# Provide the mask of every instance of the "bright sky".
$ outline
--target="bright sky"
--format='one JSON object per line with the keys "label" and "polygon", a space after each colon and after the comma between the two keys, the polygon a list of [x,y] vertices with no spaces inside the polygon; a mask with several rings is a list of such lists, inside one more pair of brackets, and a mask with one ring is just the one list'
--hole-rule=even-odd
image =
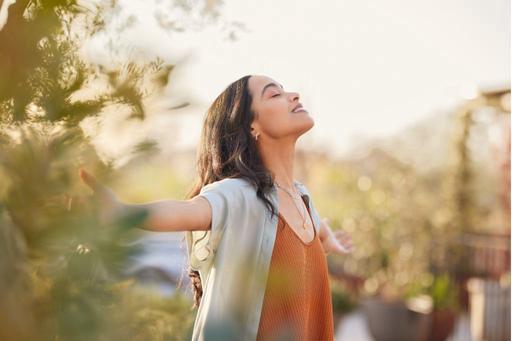
{"label": "bright sky", "polygon": [[130,41],[138,47],[172,60],[188,55],[193,57],[176,69],[169,92],[184,90],[201,102],[179,115],[151,118],[141,132],[159,140],[184,146],[195,146],[200,132],[201,120],[208,106],[228,83],[246,74],[265,74],[279,81],[287,90],[300,92],[302,104],[315,118],[315,127],[299,141],[299,146],[321,147],[341,154],[364,137],[389,135],[420,119],[451,107],[476,86],[504,86],[510,83],[510,2],[506,0],[442,0],[334,1],[261,0],[257,2],[226,0],[220,10],[223,20],[241,21],[248,30],[241,30],[237,41],[228,41],[215,27],[199,33],[167,34],[159,32],[151,19],[154,9],[147,1],[132,1],[126,3],[142,24],[129,34]]}

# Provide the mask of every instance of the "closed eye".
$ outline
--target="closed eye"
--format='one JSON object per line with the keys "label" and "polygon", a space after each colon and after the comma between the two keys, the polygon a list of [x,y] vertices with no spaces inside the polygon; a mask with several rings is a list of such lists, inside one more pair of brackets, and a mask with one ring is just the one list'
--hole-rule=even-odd
{"label": "closed eye", "polygon": [[277,93],[277,94],[270,96],[272,97],[276,97],[280,95],[280,93]]}

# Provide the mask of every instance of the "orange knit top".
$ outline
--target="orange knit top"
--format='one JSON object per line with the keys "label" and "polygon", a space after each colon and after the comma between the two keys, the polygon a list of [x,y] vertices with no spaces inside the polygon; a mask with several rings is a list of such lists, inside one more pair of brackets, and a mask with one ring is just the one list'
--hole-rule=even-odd
{"label": "orange knit top", "polygon": [[333,313],[330,288],[328,278],[327,260],[320,240],[315,229],[314,238],[309,242],[304,242],[288,224],[280,213],[276,238],[271,261],[258,332],[257,340],[327,340],[332,341],[334,337],[334,330]]}

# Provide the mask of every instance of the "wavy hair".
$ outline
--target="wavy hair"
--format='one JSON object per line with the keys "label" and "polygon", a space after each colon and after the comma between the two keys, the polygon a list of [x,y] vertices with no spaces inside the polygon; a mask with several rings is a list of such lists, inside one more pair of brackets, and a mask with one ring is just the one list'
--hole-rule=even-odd
{"label": "wavy hair", "polygon": [[[262,200],[273,216],[278,214],[271,201],[265,196],[272,188],[274,180],[273,176],[264,166],[251,131],[250,125],[255,117],[255,113],[251,111],[252,97],[248,87],[248,81],[251,76],[247,75],[235,81],[226,87],[222,93],[217,97],[209,108],[204,119],[197,157],[197,164],[198,180],[186,197],[191,198],[197,195],[203,186],[226,178],[244,178],[254,185],[258,197]],[[198,307],[203,293],[199,272],[188,267],[189,275],[194,295],[194,307]]]}

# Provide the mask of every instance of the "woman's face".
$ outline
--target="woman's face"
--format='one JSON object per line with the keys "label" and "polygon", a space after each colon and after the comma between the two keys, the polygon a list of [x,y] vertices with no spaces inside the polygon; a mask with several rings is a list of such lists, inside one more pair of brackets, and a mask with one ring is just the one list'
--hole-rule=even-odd
{"label": "woman's face", "polygon": [[252,129],[252,134],[260,133],[258,137],[258,141],[273,139],[287,138],[291,137],[296,139],[314,126],[314,120],[302,106],[299,101],[299,94],[294,92],[286,92],[281,85],[281,84],[271,78],[264,76],[250,76],[248,84],[249,90],[252,96],[252,102],[251,109],[255,113],[255,117],[251,125]]}

